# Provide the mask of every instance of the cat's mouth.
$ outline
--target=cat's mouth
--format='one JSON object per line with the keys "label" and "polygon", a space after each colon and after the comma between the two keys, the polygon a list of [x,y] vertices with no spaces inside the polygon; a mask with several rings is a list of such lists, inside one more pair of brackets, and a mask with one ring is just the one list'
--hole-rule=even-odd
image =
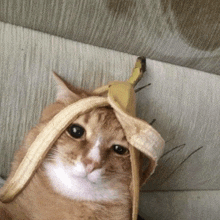
{"label": "cat's mouth", "polygon": [[89,173],[85,172],[79,173],[73,173],[73,178],[77,178],[81,179],[80,178],[88,181],[94,184],[99,183],[101,182],[103,171],[103,169],[97,169]]}

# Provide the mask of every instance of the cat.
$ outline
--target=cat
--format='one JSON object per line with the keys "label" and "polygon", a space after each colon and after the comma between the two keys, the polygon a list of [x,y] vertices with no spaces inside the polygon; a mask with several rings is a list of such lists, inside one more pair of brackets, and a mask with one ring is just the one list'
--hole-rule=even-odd
{"label": "cat", "polygon": [[[59,220],[63,219],[68,220],[96,220],[127,220],[131,219],[131,212],[132,208],[130,182],[131,184],[131,169],[129,149],[130,147],[126,139],[124,132],[111,107],[99,107],[78,117],[62,134],[56,141],[31,180],[20,194],[10,203],[0,203],[0,215],[2,220]],[[58,86],[56,101],[45,109],[42,113],[40,123],[29,132],[22,145],[15,155],[11,170],[11,175],[13,174],[25,155],[29,147],[36,137],[48,122],[59,112],[68,105],[81,99],[92,95],[92,93],[75,88],[55,74],[55,78]]]}

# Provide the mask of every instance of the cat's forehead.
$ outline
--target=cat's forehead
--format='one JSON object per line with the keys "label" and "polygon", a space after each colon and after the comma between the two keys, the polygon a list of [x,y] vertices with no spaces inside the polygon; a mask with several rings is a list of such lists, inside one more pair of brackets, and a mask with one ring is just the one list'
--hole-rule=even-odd
{"label": "cat's forehead", "polygon": [[97,108],[93,110],[78,117],[74,122],[74,123],[78,123],[88,129],[88,133],[89,131],[94,134],[98,132],[99,133],[104,135],[108,134],[109,135],[117,135],[118,138],[124,138],[124,133],[122,128],[119,122],[116,117],[114,112],[112,108],[108,108],[102,107],[104,108]]}
{"label": "cat's forehead", "polygon": [[91,111],[80,116],[75,120],[82,121],[86,124],[90,124],[97,123],[102,126],[107,126],[111,124],[114,126],[120,126],[120,124],[116,117],[114,112],[112,108],[104,107],[100,108],[96,108]]}

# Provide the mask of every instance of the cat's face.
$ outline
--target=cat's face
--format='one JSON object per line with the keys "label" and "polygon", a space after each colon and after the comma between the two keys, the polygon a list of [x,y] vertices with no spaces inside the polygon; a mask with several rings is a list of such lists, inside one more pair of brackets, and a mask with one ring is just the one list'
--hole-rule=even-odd
{"label": "cat's face", "polygon": [[[107,107],[103,107],[92,110],[92,111],[80,116],[67,128],[56,142],[47,157],[44,163],[44,167],[51,184],[55,191],[63,195],[72,199],[103,201],[107,201],[117,199],[121,197],[121,195],[128,197],[131,178],[131,171],[129,147],[128,143],[126,140],[123,130],[112,109]],[[71,98],[66,98],[71,104]],[[68,104],[66,100],[64,104]]]}

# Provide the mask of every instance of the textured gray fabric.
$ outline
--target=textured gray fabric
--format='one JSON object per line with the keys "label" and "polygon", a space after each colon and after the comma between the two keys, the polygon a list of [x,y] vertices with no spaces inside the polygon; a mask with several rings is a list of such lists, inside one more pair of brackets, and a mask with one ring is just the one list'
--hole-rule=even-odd
{"label": "textured gray fabric", "polygon": [[0,189],[4,184],[5,180],[0,177]]}
{"label": "textured gray fabric", "polygon": [[187,191],[182,192],[178,191],[164,192],[158,192],[142,193],[140,197],[140,215],[146,220],[218,220],[219,218],[220,191],[216,191]]}
{"label": "textured gray fabric", "polygon": [[172,0],[168,1],[158,0],[90,0],[37,0],[0,0],[0,21],[30,28],[76,41],[98,46],[137,55],[143,55],[149,58],[189,67],[213,73],[220,74],[220,41],[219,37],[220,33],[220,5],[218,0]]}
{"label": "textured gray fabric", "polygon": [[[14,151],[20,145],[24,135],[38,120],[43,107],[54,100],[55,87],[51,75],[52,69],[58,73],[76,86],[91,89],[113,80],[124,80],[128,78],[136,60],[135,56],[71,41],[12,25],[0,23],[0,75],[1,79],[0,84],[1,93],[0,108],[0,126],[1,130],[0,149],[0,176],[5,177],[7,176]],[[219,122],[220,118],[219,112],[220,106],[220,76],[150,60],[147,60],[147,72],[139,85],[152,84],[138,93],[137,108],[138,116],[150,122],[156,119],[153,125],[161,134],[166,142],[165,155],[161,158],[156,173],[142,190],[178,190],[219,189],[220,182],[218,169],[220,150],[219,146],[220,138]]]}

